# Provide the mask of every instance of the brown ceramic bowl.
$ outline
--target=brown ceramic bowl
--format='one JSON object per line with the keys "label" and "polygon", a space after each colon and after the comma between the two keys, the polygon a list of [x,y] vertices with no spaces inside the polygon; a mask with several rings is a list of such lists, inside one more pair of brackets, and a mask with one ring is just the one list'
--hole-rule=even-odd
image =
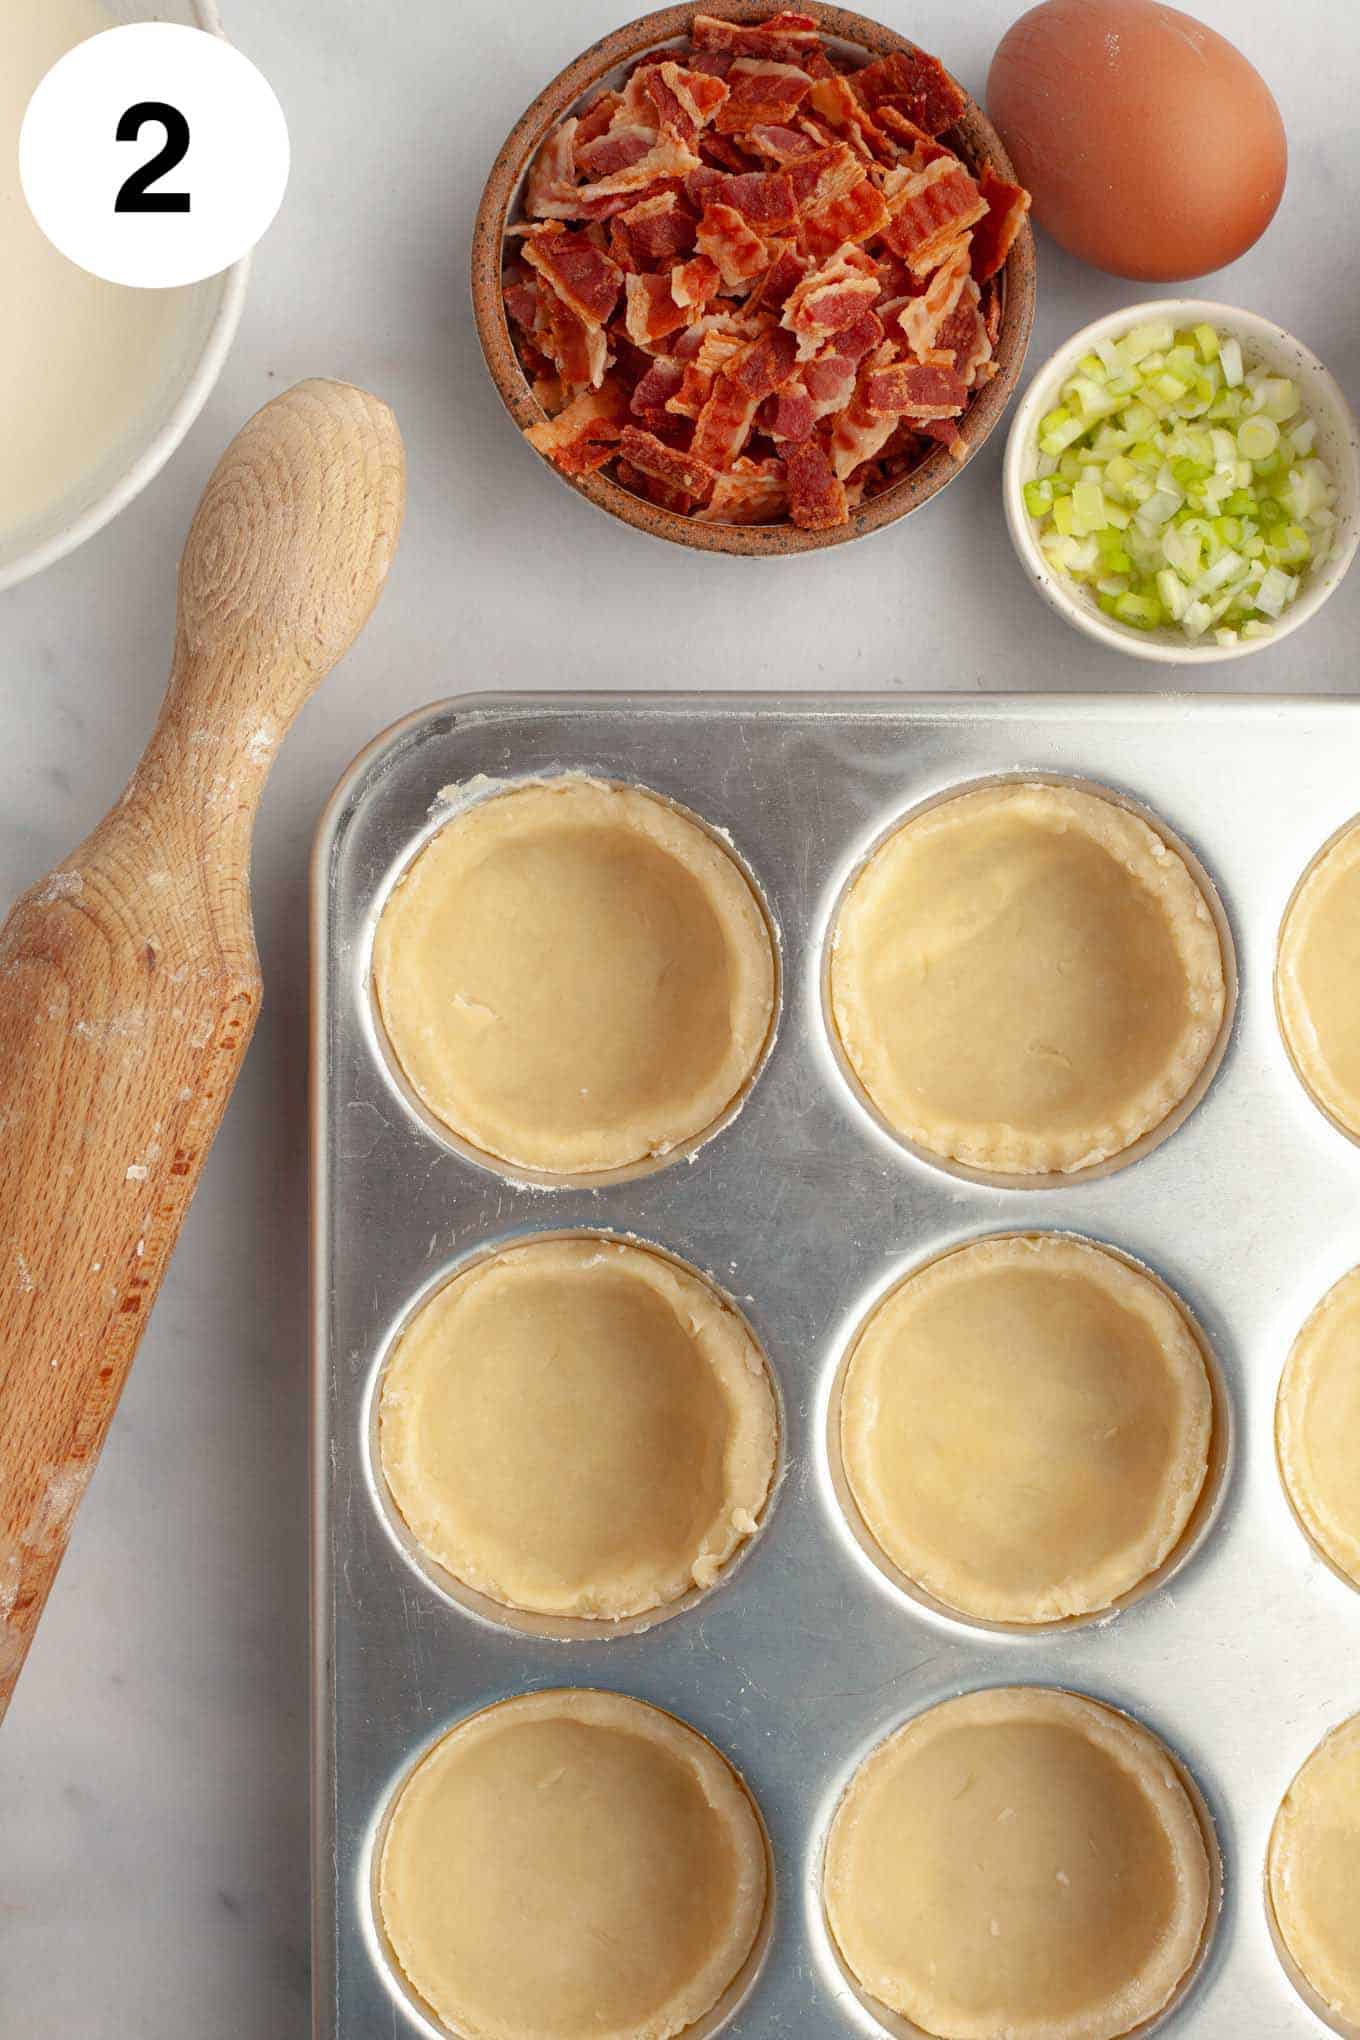
{"label": "brown ceramic bowl", "polygon": [[[475,316],[487,363],[505,405],[521,431],[545,419],[518,359],[504,307],[501,284],[506,226],[517,216],[524,175],[548,133],[614,71],[654,48],[685,36],[696,10],[739,22],[760,22],[778,10],[777,0],[698,0],[698,4],[667,6],[611,32],[561,72],[522,115],[494,163],[479,207],[472,244],[472,289]],[[786,521],[765,526],[702,523],[666,510],[622,487],[604,472],[578,478],[551,471],[593,503],[644,532],[697,549],[753,556],[780,555],[823,548],[865,535],[901,518],[939,492],[976,452],[1001,417],[1019,375],[1034,319],[1035,255],[1032,231],[1026,221],[1004,267],[1002,325],[995,352],[1000,373],[978,393],[962,420],[968,455],[961,463],[942,445],[909,474],[852,513],[848,525],[807,532]],[[797,0],[798,11],[813,16],[825,37],[863,51],[866,60],[913,47],[908,38],[863,16],[816,0]],[[971,167],[988,158],[1001,176],[1012,181],[1016,175],[999,138],[981,109],[971,99],[951,138]]]}

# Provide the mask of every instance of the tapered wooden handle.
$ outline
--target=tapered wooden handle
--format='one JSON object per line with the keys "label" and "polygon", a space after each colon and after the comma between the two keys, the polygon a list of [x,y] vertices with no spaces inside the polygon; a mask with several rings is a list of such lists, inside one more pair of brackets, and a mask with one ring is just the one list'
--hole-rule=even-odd
{"label": "tapered wooden handle", "polygon": [[249,904],[250,839],[258,800],[277,745],[313,689],[352,643],[374,607],[395,551],[405,502],[401,435],[387,406],[348,385],[310,381],[277,398],[247,424],[212,474],[183,553],[172,677],[155,734],[120,803],[63,865],[20,899],[0,932],[0,1716],[4,1713],[171,1251],[253,1030],[261,992]]}

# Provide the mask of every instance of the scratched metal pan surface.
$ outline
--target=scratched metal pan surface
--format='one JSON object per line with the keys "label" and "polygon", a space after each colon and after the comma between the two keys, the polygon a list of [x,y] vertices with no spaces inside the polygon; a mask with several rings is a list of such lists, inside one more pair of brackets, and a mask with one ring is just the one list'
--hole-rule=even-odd
{"label": "scratched metal pan surface", "polygon": [[[548,1685],[600,1685],[656,1702],[692,1723],[730,1757],[760,1805],[774,1852],[772,1930],[754,1983],[724,2029],[735,2040],[834,2040],[883,2030],[849,1987],[822,1923],[818,1862],[830,1813],[860,1758],[907,1716],[960,1691],[1011,1682],[1061,1684],[1131,1712],[1167,1740],[1202,1795],[1222,1857],[1219,1923],[1192,1986],[1159,2028],[1171,2040],[1301,2040],[1326,2030],[1284,1976],[1267,1929],[1262,1864],[1279,1798],[1325,1730],[1360,1709],[1360,1599],[1311,1552],[1282,1493],[1272,1448],[1275,1389],[1292,1339],[1323,1292],[1360,1258],[1360,1153],[1305,1096],[1276,1030],[1272,981],[1277,926],[1296,881],[1319,847],[1360,808],[1360,702],[1236,698],[523,695],[457,699],[412,716],[373,744],[339,786],[320,829],[314,873],[315,1579],[315,2007],[319,2040],[437,2034],[387,1959],[371,1896],[374,1855],[394,1786],[440,1733],[493,1700]],[[1016,1189],[961,1179],[905,1151],[878,1125],[843,1077],[823,1020],[822,971],[828,926],[847,877],[896,817],[968,781],[1008,774],[1076,776],[1147,808],[1199,859],[1219,891],[1235,948],[1241,996],[1220,1068],[1203,1101],[1172,1136],[1122,1172]],[[373,927],[393,884],[449,806],[497,783],[579,770],[655,789],[724,832],[757,881],[781,945],[783,1006],[770,1058],[739,1114],[689,1159],[601,1187],[545,1188],[498,1173],[437,1134],[388,1065],[370,996]],[[762,1533],[725,1581],[664,1622],[596,1638],[513,1629],[422,1572],[383,1498],[373,1450],[374,1395],[387,1350],[414,1303],[478,1253],[533,1234],[586,1229],[638,1236],[707,1271],[748,1313],[783,1396],[784,1472]],[[848,1340],[872,1300],[906,1270],[957,1242],[1006,1228],[1060,1228],[1115,1245],[1160,1275],[1188,1303],[1219,1367],[1227,1461],[1215,1509],[1175,1577],[1108,1621],[1026,1635],[975,1628],[911,1598],[868,1557],[840,1509],[827,1446],[827,1407]]]}

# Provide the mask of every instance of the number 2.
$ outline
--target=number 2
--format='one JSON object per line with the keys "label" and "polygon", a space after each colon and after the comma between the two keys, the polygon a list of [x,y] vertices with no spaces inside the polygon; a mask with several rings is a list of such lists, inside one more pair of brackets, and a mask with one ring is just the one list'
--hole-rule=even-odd
{"label": "number 2", "polygon": [[154,156],[129,176],[117,194],[113,210],[120,213],[188,213],[192,206],[189,192],[170,193],[153,191],[149,187],[178,166],[188,154],[191,139],[188,121],[177,108],[161,102],[141,102],[129,108],[120,118],[116,131],[117,142],[135,142],[147,122],[159,123],[165,130],[165,144]]}

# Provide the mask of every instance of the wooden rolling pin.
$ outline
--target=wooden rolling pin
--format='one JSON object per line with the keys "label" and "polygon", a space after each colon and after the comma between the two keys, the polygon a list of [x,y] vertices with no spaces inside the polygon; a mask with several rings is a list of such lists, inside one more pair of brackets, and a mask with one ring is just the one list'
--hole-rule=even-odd
{"label": "wooden rolling pin", "polygon": [[168,1260],[247,1049],[262,993],[248,893],[251,838],[257,806],[277,745],[314,689],[351,645],[374,608],[395,552],[404,509],[404,450],[392,412],[371,396],[340,383],[309,381],[280,396],[251,419],[214,471],[189,533],[180,570],[176,640],[169,688],[152,741],[119,804],[63,865],[21,898],[0,932],[0,1713],[3,1717]]}

